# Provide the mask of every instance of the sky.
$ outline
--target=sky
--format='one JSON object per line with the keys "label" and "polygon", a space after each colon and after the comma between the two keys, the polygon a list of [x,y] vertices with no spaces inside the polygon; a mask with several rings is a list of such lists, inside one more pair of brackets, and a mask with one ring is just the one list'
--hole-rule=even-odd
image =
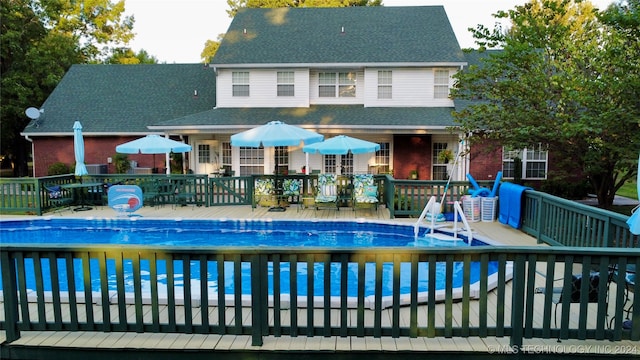
{"label": "sky", "polygon": [[[207,40],[216,40],[219,34],[225,33],[232,20],[227,13],[228,7],[226,0],[125,0],[125,14],[135,16],[134,32],[136,36],[129,45],[136,52],[143,49],[149,54],[157,58],[160,63],[201,63],[200,55]],[[481,24],[492,28],[496,21],[491,15],[500,10],[507,10],[528,2],[525,0],[383,0],[384,6],[408,6],[443,5],[448,16],[461,48],[476,47],[468,28]],[[613,0],[591,0],[598,7],[603,9]]]}

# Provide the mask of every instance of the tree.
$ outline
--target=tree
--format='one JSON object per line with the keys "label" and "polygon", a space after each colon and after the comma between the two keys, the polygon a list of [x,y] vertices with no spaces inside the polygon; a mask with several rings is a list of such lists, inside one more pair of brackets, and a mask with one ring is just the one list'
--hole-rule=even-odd
{"label": "tree", "polygon": [[0,150],[3,158],[10,158],[14,169],[14,176],[27,176],[27,155],[30,150],[29,143],[19,135],[30,121],[24,114],[25,108],[42,104],[73,63],[100,63],[109,58],[111,54],[132,38],[133,18],[123,17],[124,1],[116,3],[106,0],[74,1],[52,0],[48,1],[28,0],[0,0],[0,14],[2,18],[0,40],[1,47],[0,72],[1,79],[0,98],[1,137]]}
{"label": "tree", "polygon": [[206,41],[204,50],[201,53],[201,57],[204,63],[210,63],[218,49],[221,42],[224,36],[224,34],[219,34],[217,39],[216,41],[208,40]]}
{"label": "tree", "polygon": [[107,64],[157,64],[159,59],[149,54],[146,50],[142,49],[135,53],[128,47],[122,47],[114,50],[113,54],[104,62]]}
{"label": "tree", "polygon": [[[494,15],[498,18],[509,18],[513,24],[510,30],[504,31],[498,27],[491,30],[480,25],[472,30],[482,53],[487,47],[502,47],[500,51],[486,53],[481,66],[472,66],[456,75],[456,88],[452,93],[454,99],[473,100],[467,108],[453,114],[462,131],[477,133],[469,141],[492,139],[495,143],[512,148],[522,148],[544,144],[556,160],[548,174],[549,179],[566,179],[576,167],[589,181],[598,197],[599,205],[606,208],[612,204],[616,190],[635,174],[629,165],[635,162],[640,141],[637,107],[633,108],[630,93],[634,93],[637,106],[637,89],[629,85],[637,75],[637,42],[634,50],[623,48],[620,32],[598,20],[598,13],[589,2],[562,0],[534,0],[529,3]],[[628,55],[636,61],[636,70],[628,73]]]}

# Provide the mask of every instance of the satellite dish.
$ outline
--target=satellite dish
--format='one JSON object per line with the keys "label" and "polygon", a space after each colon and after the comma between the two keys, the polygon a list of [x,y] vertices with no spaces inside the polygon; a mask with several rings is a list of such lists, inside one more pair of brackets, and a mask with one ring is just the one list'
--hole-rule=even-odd
{"label": "satellite dish", "polygon": [[39,118],[42,112],[42,111],[34,107],[30,107],[25,110],[25,112],[26,116],[33,120],[35,120]]}

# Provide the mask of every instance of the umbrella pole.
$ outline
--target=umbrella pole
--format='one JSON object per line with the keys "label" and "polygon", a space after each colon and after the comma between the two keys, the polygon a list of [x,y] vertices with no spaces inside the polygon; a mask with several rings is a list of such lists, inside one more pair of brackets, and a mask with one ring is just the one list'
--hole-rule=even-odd
{"label": "umbrella pole", "polygon": [[275,163],[274,184],[275,188],[276,202],[276,206],[272,207],[267,211],[272,212],[282,212],[286,211],[286,208],[280,205],[281,195],[281,188],[282,187],[278,186],[279,166],[277,148],[278,147],[274,147]]}

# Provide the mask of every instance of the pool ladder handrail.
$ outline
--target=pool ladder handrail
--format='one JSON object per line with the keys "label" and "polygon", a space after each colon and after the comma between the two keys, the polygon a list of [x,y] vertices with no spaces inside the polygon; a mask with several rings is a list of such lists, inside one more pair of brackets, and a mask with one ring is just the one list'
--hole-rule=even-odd
{"label": "pool ladder handrail", "polygon": [[[418,219],[414,225],[414,238],[417,238],[419,233],[420,225],[429,213],[431,214],[431,234],[435,231],[436,226],[435,225],[436,219],[440,213],[441,207],[440,203],[437,202],[435,196],[432,196],[427,203]],[[453,230],[454,238],[457,238],[458,230],[458,216],[461,219],[468,238],[468,244],[471,245],[473,238],[472,231],[461,206],[459,201],[453,202],[454,208],[454,225]]]}
{"label": "pool ladder handrail", "polygon": [[[414,225],[414,237],[417,238],[419,231],[420,225],[435,204],[437,204],[438,208],[438,214],[439,212],[439,205],[436,201],[436,200],[435,196],[431,196],[429,200],[425,206],[418,219]],[[432,221],[432,232],[433,230],[433,226],[435,223],[435,216],[432,215],[431,219]]]}

